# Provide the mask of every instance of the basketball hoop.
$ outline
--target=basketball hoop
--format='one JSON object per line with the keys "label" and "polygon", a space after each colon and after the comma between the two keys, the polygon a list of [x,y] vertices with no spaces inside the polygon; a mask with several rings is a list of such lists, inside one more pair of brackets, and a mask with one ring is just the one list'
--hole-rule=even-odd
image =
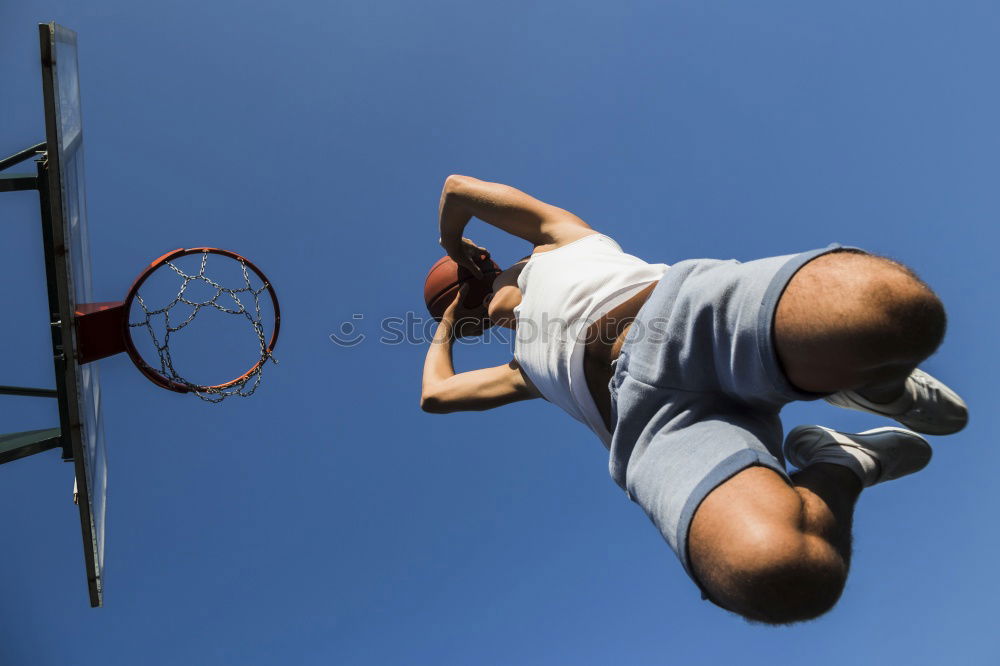
{"label": "basketball hoop", "polygon": [[[78,362],[84,364],[122,352],[127,353],[140,372],[156,385],[180,393],[193,393],[203,400],[216,403],[234,395],[251,396],[259,385],[264,365],[269,361],[276,363],[272,355],[279,334],[280,316],[278,300],[272,285],[260,269],[246,258],[227,250],[203,247],[175,250],[156,259],[137,277],[122,302],[92,303],[77,305],[75,318],[77,338]],[[204,308],[243,318],[247,321],[259,343],[259,357],[249,370],[236,378],[217,384],[200,384],[187,380],[175,367],[170,351],[171,337],[186,327]],[[141,288],[153,274],[161,270],[171,270],[181,281],[177,296],[163,307],[149,307],[139,292]],[[210,278],[206,273],[209,255],[227,258],[240,264],[243,282],[238,286],[227,286]],[[155,364],[148,361],[138,350],[132,336],[139,329],[145,329],[149,335],[157,358]],[[266,339],[261,310],[261,299],[265,294],[270,298],[274,319],[270,340]],[[175,262],[182,257],[201,254],[199,270],[193,274],[186,273]],[[192,283],[207,285],[213,293],[208,299],[196,300],[188,297],[186,292]],[[181,303],[192,310],[178,323],[170,324],[170,310]],[[158,335],[152,322],[153,316],[163,315],[162,335]],[[136,304],[144,314],[137,321],[130,321],[130,312]],[[234,308],[218,301],[224,294],[233,302]],[[261,286],[255,288],[251,283],[251,274],[260,280]]]}

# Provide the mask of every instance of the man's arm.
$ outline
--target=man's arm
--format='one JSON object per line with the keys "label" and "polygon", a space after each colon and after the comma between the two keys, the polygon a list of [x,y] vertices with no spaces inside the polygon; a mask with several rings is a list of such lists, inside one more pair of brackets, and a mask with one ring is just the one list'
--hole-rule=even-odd
{"label": "man's arm", "polygon": [[421,410],[433,413],[445,413],[459,411],[481,411],[518,401],[540,397],[536,389],[531,385],[515,361],[504,365],[456,374],[452,363],[452,346],[455,338],[456,306],[463,297],[461,293],[444,313],[428,350],[423,371],[421,403]]}
{"label": "man's arm", "polygon": [[440,243],[451,257],[464,265],[462,234],[465,227],[473,216],[538,246],[560,246],[596,232],[583,220],[569,211],[547,204],[515,188],[503,184],[487,182],[466,176],[452,175],[446,179],[441,196],[439,210]]}
{"label": "man's arm", "polygon": [[[431,413],[447,413],[461,411],[483,411],[515,402],[541,397],[525,378],[516,361],[511,360],[508,364],[456,374],[433,381],[428,381],[426,363],[421,400],[421,410]],[[429,353],[427,362],[431,364],[431,357]]]}

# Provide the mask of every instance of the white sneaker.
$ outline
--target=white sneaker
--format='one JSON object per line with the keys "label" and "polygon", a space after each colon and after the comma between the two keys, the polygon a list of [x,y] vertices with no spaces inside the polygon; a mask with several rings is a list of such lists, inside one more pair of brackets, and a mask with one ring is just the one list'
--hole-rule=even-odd
{"label": "white sneaker", "polygon": [[816,463],[830,463],[846,466],[856,473],[866,487],[914,473],[924,468],[932,458],[932,450],[928,442],[915,433],[897,427],[883,427],[856,434],[843,433],[823,426],[797,426],[788,434],[783,447],[786,459],[797,468],[802,469]]}
{"label": "white sneaker", "polygon": [[870,401],[853,391],[842,391],[824,398],[827,402],[836,406],[889,417],[918,432],[935,435],[945,435],[954,433],[964,428],[968,420],[968,408],[958,395],[944,384],[927,373],[915,368],[906,381],[903,396],[888,404],[878,404]]}

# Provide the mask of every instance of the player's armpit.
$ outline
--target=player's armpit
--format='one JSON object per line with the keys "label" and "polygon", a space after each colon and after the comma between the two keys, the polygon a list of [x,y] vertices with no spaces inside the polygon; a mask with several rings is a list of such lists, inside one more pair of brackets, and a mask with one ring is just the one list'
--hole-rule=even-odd
{"label": "player's armpit", "polygon": [[540,397],[539,393],[526,377],[518,364],[514,360],[504,365],[456,374],[424,388],[421,398],[421,410],[431,413],[447,413],[459,411],[481,411],[516,402]]}

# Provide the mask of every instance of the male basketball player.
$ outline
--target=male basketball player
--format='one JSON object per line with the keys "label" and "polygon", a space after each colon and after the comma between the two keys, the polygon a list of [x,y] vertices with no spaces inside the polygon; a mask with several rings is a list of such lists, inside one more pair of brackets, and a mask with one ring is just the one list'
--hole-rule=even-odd
{"label": "male basketball player", "polygon": [[[453,175],[445,181],[440,204],[440,243],[454,260],[479,275],[474,259],[482,249],[461,235],[473,216],[532,243],[534,252],[498,275],[484,309],[460,311],[457,298],[445,313],[424,362],[421,407],[429,413],[487,409],[542,396],[591,428],[609,449],[611,477],[646,511],[707,599],[752,621],[783,624],[815,618],[832,608],[843,590],[849,565],[852,510],[861,489],[920,471],[932,457],[930,445],[914,431],[939,435],[960,431],[967,421],[967,407],[953,391],[915,367],[935,351],[944,336],[946,312],[934,292],[903,265],[856,249],[837,246],[743,263],[705,259],[683,261],[670,267],[638,260],[571,212],[544,203],[512,187]],[[505,365],[456,374],[450,359],[457,321],[487,314],[490,322],[515,330],[514,360]],[[837,406],[883,415],[903,424],[851,435],[819,426],[795,427],[784,441],[778,413],[786,402],[822,398]],[[785,457],[800,471],[786,474]]]}

